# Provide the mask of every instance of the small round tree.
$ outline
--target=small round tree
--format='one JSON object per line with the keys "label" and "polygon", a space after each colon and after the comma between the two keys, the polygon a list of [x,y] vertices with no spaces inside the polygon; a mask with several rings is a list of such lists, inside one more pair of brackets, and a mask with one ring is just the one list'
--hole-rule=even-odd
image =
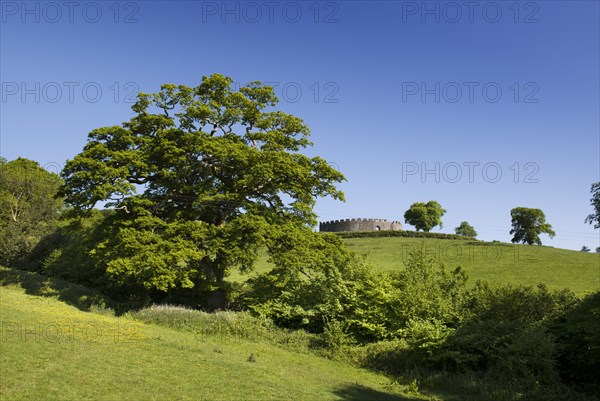
{"label": "small round tree", "polygon": [[434,227],[439,225],[442,229],[442,224],[441,217],[445,214],[446,210],[442,208],[438,202],[434,201],[430,201],[426,203],[422,202],[413,203],[408,210],[404,213],[405,222],[414,226],[417,231],[422,230],[428,232]]}
{"label": "small round tree", "polygon": [[459,226],[455,228],[455,234],[467,237],[474,238],[478,235],[473,226],[471,226],[468,222],[464,221],[463,220]]}

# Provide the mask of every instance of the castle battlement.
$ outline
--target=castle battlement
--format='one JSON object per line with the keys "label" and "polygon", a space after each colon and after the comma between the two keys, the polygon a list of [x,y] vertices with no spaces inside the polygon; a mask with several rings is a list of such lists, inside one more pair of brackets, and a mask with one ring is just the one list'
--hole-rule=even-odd
{"label": "castle battlement", "polygon": [[388,221],[387,219],[371,218],[348,218],[350,219],[333,220],[319,223],[319,230],[322,232],[333,232],[356,231],[371,231],[386,230],[397,231],[402,230],[402,224],[398,221]]}

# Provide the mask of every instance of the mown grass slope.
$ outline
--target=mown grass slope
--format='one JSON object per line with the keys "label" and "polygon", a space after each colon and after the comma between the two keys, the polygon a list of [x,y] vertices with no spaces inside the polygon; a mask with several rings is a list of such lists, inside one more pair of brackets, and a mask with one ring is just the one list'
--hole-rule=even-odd
{"label": "mown grass slope", "polygon": [[[343,240],[351,249],[361,254],[368,254],[367,260],[377,269],[388,271],[403,269],[409,253],[413,249],[422,246],[434,257],[448,268],[460,266],[467,271],[472,282],[483,280],[498,284],[533,285],[543,283],[553,290],[567,288],[581,295],[600,290],[600,254],[587,253],[543,246],[516,245],[507,243],[426,238],[381,237],[379,238],[352,238]],[[272,268],[265,256],[259,261],[256,272],[262,272]],[[237,274],[232,277],[238,281],[244,280],[245,276]]]}
{"label": "mown grass slope", "polygon": [[[307,353],[297,353],[266,343],[249,341],[244,339],[192,334],[141,322],[125,317],[81,311],[95,306],[78,302],[78,298],[91,299],[78,288],[58,288],[53,296],[41,296],[26,294],[32,291],[3,279],[8,276],[13,279],[20,274],[2,268],[3,280],[0,289],[1,342],[0,363],[0,399],[7,400],[174,400],[384,400],[404,401],[428,398],[403,394],[398,386],[390,386],[390,380],[381,375],[362,370],[345,363],[326,359]],[[30,274],[20,281],[42,281],[35,287],[39,290],[49,286],[49,282]],[[78,307],[59,301],[56,297],[62,297]],[[79,290],[79,297],[70,296]]]}

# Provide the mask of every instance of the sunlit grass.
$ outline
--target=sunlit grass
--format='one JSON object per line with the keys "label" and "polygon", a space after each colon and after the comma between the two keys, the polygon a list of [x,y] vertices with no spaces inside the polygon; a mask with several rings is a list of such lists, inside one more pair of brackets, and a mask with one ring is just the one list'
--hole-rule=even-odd
{"label": "sunlit grass", "polygon": [[[357,368],[345,363],[318,357],[309,353],[298,353],[261,341],[250,341],[241,337],[197,334],[139,322],[129,317],[116,317],[81,311],[54,298],[28,295],[15,285],[0,287],[1,342],[0,363],[0,399],[5,400],[241,400],[394,400],[399,401],[426,398],[399,394],[401,389],[389,387],[389,379]],[[222,317],[226,321],[235,319],[234,315]]]}

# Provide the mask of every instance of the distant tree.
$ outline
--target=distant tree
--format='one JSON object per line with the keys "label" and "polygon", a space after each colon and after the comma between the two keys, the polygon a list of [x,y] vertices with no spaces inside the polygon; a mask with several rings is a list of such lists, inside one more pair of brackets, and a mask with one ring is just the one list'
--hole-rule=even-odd
{"label": "distant tree", "polygon": [[597,247],[595,250],[596,253],[600,254],[600,247]]}
{"label": "distant tree", "polygon": [[42,168],[37,162],[23,158],[19,158],[9,162],[4,159],[0,160],[0,233],[0,264],[14,265],[20,262],[31,251],[41,238],[50,232],[55,226],[63,205],[62,200],[54,198],[61,184],[61,180],[58,175],[49,172]]}
{"label": "distant tree", "polygon": [[594,223],[594,228],[596,229],[600,228],[600,182],[592,183],[591,189],[592,197],[590,201],[592,207],[595,212],[587,216],[585,222],[590,224]]}
{"label": "distant tree", "polygon": [[404,213],[405,222],[414,226],[417,231],[422,230],[428,232],[434,227],[439,225],[442,229],[442,224],[441,217],[445,214],[446,210],[442,208],[438,202],[434,201],[430,201],[426,203],[422,202],[413,203],[408,210]]}
{"label": "distant tree", "polygon": [[478,235],[474,228],[468,222],[464,221],[459,225],[459,226],[455,228],[455,234],[473,238],[474,238]]}
{"label": "distant tree", "polygon": [[552,239],[555,235],[552,226],[546,222],[544,213],[540,209],[520,207],[511,209],[512,227],[510,234],[514,235],[511,241],[514,243],[520,243],[534,244],[542,245],[538,234],[547,233]]}
{"label": "distant tree", "polygon": [[590,252],[591,249],[588,247],[584,245],[583,247],[582,245],[581,252]]}

